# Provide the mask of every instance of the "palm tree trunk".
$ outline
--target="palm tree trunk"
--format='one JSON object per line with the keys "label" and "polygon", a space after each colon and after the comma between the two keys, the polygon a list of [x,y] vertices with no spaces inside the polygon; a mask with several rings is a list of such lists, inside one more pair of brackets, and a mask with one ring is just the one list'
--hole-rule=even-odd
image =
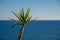
{"label": "palm tree trunk", "polygon": [[24,30],[24,24],[22,24],[21,32],[20,33],[19,40],[22,40],[22,38]]}

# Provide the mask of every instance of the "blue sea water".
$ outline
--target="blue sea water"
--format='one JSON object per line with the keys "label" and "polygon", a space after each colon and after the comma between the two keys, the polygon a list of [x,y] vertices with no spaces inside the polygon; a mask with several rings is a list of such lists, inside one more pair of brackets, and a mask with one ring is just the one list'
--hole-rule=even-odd
{"label": "blue sea water", "polygon": [[[54,20],[56,21],[52,20],[48,21],[49,20],[41,20],[39,21],[35,21],[30,23],[26,25],[25,26],[24,32],[22,40],[60,40],[60,21],[58,20]],[[18,40],[18,38],[21,26],[19,26],[12,28],[10,27],[16,22],[10,21],[6,21],[8,20],[2,21],[1,19],[0,24],[0,40]]]}

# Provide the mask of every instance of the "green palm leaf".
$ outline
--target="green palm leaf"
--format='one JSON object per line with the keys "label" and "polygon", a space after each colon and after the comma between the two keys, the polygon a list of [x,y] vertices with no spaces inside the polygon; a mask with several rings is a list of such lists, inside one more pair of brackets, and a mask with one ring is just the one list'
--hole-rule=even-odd
{"label": "green palm leaf", "polygon": [[22,25],[17,23],[11,26],[11,28],[13,28],[19,25]]}
{"label": "green palm leaf", "polygon": [[30,19],[31,21],[32,16],[30,17],[26,20],[26,23],[29,23]]}
{"label": "green palm leaf", "polygon": [[10,18],[9,19],[13,21],[19,22],[20,21]]}
{"label": "green palm leaf", "polygon": [[19,20],[19,17],[16,13],[12,11],[12,12]]}
{"label": "green palm leaf", "polygon": [[29,15],[30,9],[28,8],[25,16],[25,21]]}

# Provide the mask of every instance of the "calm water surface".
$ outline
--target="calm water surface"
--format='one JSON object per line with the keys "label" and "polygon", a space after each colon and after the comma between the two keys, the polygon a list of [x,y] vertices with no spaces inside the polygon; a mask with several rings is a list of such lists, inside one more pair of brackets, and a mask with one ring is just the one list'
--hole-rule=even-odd
{"label": "calm water surface", "polygon": [[[23,36],[23,40],[60,40],[60,21],[59,20],[55,21],[51,21],[53,20],[49,21],[48,20],[42,21],[43,20],[39,21],[35,21],[26,25],[25,24],[25,28]],[[0,40],[18,40],[18,38],[21,26],[18,26],[14,28],[9,28],[16,22],[10,21],[6,21],[8,20],[4,21],[0,20]]]}

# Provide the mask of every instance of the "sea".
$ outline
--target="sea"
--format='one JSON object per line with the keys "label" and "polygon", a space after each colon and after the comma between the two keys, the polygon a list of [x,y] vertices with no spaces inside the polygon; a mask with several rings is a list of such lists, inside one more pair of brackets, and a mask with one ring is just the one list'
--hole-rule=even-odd
{"label": "sea", "polygon": [[[60,40],[60,20],[37,20],[32,22],[31,22],[27,24],[26,24],[24,28],[25,28],[24,31],[23,35],[22,40]],[[0,20],[0,40],[18,40],[19,35],[20,33],[21,25],[17,26],[16,26],[13,28],[10,27],[16,23],[14,21],[6,20]]]}

